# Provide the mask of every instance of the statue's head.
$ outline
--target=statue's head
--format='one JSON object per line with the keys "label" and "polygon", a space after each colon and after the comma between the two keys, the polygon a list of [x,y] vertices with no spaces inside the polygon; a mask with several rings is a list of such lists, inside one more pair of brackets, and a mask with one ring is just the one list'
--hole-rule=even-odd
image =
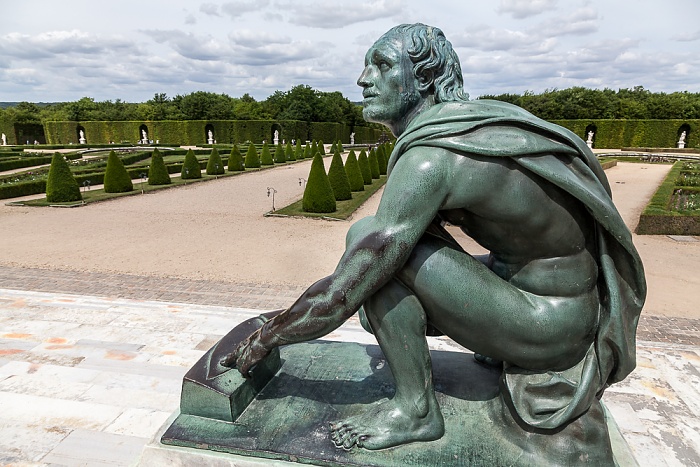
{"label": "statue's head", "polygon": [[454,101],[467,101],[469,96],[463,91],[463,80],[458,57],[440,29],[418,23],[409,25],[405,24],[393,28],[383,35],[368,51],[365,58],[365,68],[358,81],[358,85],[364,88],[363,115],[366,120],[387,125],[395,135],[400,134],[411,120],[422,110],[436,103]]}

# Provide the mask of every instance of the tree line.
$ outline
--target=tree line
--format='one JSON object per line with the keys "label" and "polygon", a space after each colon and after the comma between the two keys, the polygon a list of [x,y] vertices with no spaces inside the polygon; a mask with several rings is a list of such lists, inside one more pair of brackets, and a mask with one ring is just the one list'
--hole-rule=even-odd
{"label": "tree line", "polygon": [[330,122],[343,123],[351,126],[362,121],[362,107],[351,102],[339,92],[322,92],[305,85],[299,85],[286,92],[277,91],[262,101],[258,101],[247,93],[237,99],[228,95],[201,91],[170,97],[163,93],[156,93],[152,99],[142,103],[129,103],[119,99],[115,100],[97,101],[89,97],[84,97],[76,101],[39,105],[27,102],[19,102],[16,106],[0,109],[0,119],[8,119],[18,123],[41,123],[47,121],[145,121],[168,120],[297,120],[311,122]]}
{"label": "tree line", "polygon": [[537,94],[528,91],[521,95],[517,94],[483,95],[478,99],[493,99],[507,102],[517,105],[546,120],[579,119],[700,119],[700,93],[679,92],[667,93],[653,93],[639,85],[631,89],[620,89],[616,91],[607,88],[602,90],[577,87],[560,90],[553,89]]}

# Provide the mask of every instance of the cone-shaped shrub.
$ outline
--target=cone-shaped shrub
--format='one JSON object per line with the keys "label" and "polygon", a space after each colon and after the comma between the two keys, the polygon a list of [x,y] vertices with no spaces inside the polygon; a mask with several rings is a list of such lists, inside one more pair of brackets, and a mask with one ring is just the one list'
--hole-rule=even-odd
{"label": "cone-shaped shrub", "polygon": [[245,170],[244,167],[241,153],[237,145],[234,145],[229,156],[228,165],[228,171],[241,171]]}
{"label": "cone-shaped shrub", "polygon": [[377,152],[373,149],[368,156],[368,160],[372,178],[377,180],[380,176],[380,170],[378,160]]}
{"label": "cone-shaped shrub", "polygon": [[388,161],[385,149],[381,146],[380,147],[377,151],[377,158],[379,169],[379,173],[382,175],[386,175],[387,169]]}
{"label": "cone-shaped shrub", "polygon": [[330,213],[336,211],[336,203],[333,191],[328,176],[325,171],[322,155],[317,152],[313,159],[308,179],[303,196],[302,207],[305,212],[324,213]]}
{"label": "cone-shaped shrub", "polygon": [[171,183],[171,180],[162,156],[156,147],[152,154],[148,174],[148,185],[166,185]]}
{"label": "cone-shaped shrub", "polygon": [[274,163],[268,146],[266,142],[263,144],[262,153],[261,151],[260,161],[261,165],[266,166],[273,165]]}
{"label": "cone-shaped shrub", "polygon": [[113,150],[109,154],[105,171],[104,182],[104,189],[105,193],[118,193],[133,191],[133,183],[123,163]]}
{"label": "cone-shaped shrub", "polygon": [[313,158],[318,151],[319,153],[317,141],[315,140],[313,140],[311,146],[311,155]]}
{"label": "cone-shaped shrub", "polygon": [[304,159],[304,151],[300,141],[296,141],[295,153],[295,157],[297,160]]}
{"label": "cone-shaped shrub", "polygon": [[80,201],[82,198],[79,185],[74,178],[66,161],[60,153],[56,152],[53,156],[48,175],[46,186],[46,200],[49,202],[67,202]]}
{"label": "cone-shaped shrub", "polygon": [[350,152],[346,160],[345,164],[345,168],[348,178],[351,190],[352,192],[364,191],[364,182],[363,178],[354,150],[350,150]]}
{"label": "cone-shaped shrub", "polygon": [[320,152],[323,157],[324,155],[325,157],[326,153],[323,141],[321,140],[319,140],[318,145],[319,152]]}
{"label": "cone-shaped shrub", "polygon": [[285,149],[285,155],[287,160],[290,161],[294,161],[296,160],[295,153],[290,142],[287,142]]}
{"label": "cone-shaped shrub", "polygon": [[219,175],[224,173],[224,165],[217,148],[213,147],[209,158],[207,163],[206,170],[206,175]]}
{"label": "cone-shaped shrub", "polygon": [[247,152],[245,159],[245,169],[254,168],[259,168],[261,165],[260,159],[257,153],[257,151],[253,143],[250,143]]}
{"label": "cone-shaped shrub", "polygon": [[198,161],[193,151],[190,149],[186,154],[182,168],[181,173],[181,179],[197,179],[201,178],[201,169]]}
{"label": "cone-shaped shrub", "polygon": [[340,153],[344,152],[344,148],[343,148],[341,140],[338,140],[337,144],[337,148]]}
{"label": "cone-shaped shrub", "polygon": [[337,150],[336,142],[333,142],[330,149],[330,152],[334,154]]}
{"label": "cone-shaped shrub", "polygon": [[312,145],[308,142],[307,142],[304,149],[304,158],[307,159],[312,157],[311,146]]}
{"label": "cone-shaped shrub", "polygon": [[331,164],[328,172],[328,176],[336,201],[347,200],[352,198],[350,186],[348,177],[344,167],[342,159],[339,152],[336,151],[333,156]]}
{"label": "cone-shaped shrub", "polygon": [[274,160],[275,163],[284,163],[286,162],[285,151],[282,146],[281,144],[277,144],[275,149]]}
{"label": "cone-shaped shrub", "polygon": [[362,150],[358,159],[358,163],[363,179],[363,183],[366,185],[370,185],[372,182],[372,176],[370,167],[368,159],[366,154],[364,150]]}

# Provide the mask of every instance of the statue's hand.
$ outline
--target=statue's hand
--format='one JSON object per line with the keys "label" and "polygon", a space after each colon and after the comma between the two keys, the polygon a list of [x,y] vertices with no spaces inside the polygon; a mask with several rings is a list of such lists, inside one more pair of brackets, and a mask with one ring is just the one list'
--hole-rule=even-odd
{"label": "statue's hand", "polygon": [[271,350],[264,347],[260,340],[260,330],[257,330],[247,338],[238,344],[235,350],[224,358],[221,362],[222,366],[235,367],[245,378],[250,378],[249,370],[267,356]]}

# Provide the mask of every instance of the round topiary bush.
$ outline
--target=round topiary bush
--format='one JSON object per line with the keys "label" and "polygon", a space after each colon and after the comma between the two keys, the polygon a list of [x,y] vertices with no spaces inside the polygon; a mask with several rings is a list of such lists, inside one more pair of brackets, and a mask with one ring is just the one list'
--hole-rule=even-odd
{"label": "round topiary bush", "polygon": [[252,142],[250,143],[246,154],[245,161],[245,169],[255,168],[259,168],[261,166],[261,162],[256,149]]}
{"label": "round topiary bush", "polygon": [[207,163],[206,170],[206,175],[217,175],[224,174],[224,165],[221,157],[217,149],[218,148],[213,147],[209,158]]}
{"label": "round topiary bush", "polygon": [[378,179],[380,176],[380,170],[378,160],[377,152],[372,149],[368,157],[368,161],[371,173],[372,179]]}
{"label": "round topiary bush", "polygon": [[324,167],[323,159],[320,153],[316,153],[313,159],[305,190],[303,195],[302,208],[305,212],[322,213],[330,213],[336,211],[336,203],[334,193]]}
{"label": "round topiary bush", "polygon": [[261,165],[266,166],[273,165],[274,163],[267,143],[266,142],[263,144],[262,153],[261,151],[260,161]]}
{"label": "round topiary bush", "polygon": [[295,152],[290,142],[286,143],[285,151],[285,155],[287,160],[290,161],[295,161],[296,159]]}
{"label": "round topiary bush", "polygon": [[148,185],[166,185],[172,183],[166,166],[164,162],[163,157],[156,147],[152,154],[148,174]]}
{"label": "round topiary bush", "polygon": [[285,152],[281,144],[277,144],[279,145],[276,145],[274,157],[274,162],[279,164],[287,162],[286,161]]}
{"label": "round topiary bush", "polygon": [[351,190],[351,191],[355,192],[364,191],[364,182],[357,158],[356,158],[354,150],[350,150],[350,152],[345,162],[345,168],[348,178]]}
{"label": "round topiary bush", "polygon": [[228,171],[241,171],[245,170],[243,163],[242,156],[239,149],[237,145],[234,145],[229,156],[228,165]]}
{"label": "round topiary bush", "polygon": [[198,161],[193,151],[191,149],[186,153],[181,173],[181,177],[183,180],[190,179],[198,179],[202,177],[201,173],[201,169]]}
{"label": "round topiary bush", "polygon": [[46,200],[49,202],[69,202],[80,201],[82,198],[79,185],[74,178],[66,161],[60,153],[56,152],[53,156],[48,175],[46,186]]}
{"label": "round topiary bush", "polygon": [[105,193],[118,193],[133,191],[133,183],[123,163],[112,149],[108,157],[104,179],[104,189]]}
{"label": "round topiary bush", "polygon": [[328,176],[336,201],[344,200],[348,200],[352,198],[349,180],[346,172],[343,163],[340,153],[336,151],[333,156],[331,164],[328,172]]}
{"label": "round topiary bush", "polygon": [[358,159],[358,163],[363,179],[363,183],[366,185],[370,185],[372,182],[372,175],[368,159],[365,151],[362,150]]}

